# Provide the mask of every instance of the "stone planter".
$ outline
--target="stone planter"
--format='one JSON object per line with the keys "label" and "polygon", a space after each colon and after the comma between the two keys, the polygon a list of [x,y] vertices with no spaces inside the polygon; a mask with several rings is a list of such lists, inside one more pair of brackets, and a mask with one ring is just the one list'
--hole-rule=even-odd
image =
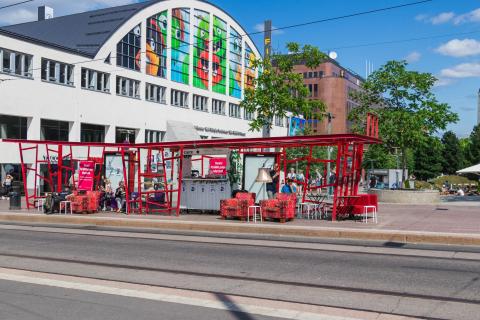
{"label": "stone planter", "polygon": [[405,189],[395,190],[371,189],[367,192],[370,194],[376,194],[379,202],[390,203],[415,204],[435,204],[440,202],[440,195],[439,191],[433,190],[409,190]]}

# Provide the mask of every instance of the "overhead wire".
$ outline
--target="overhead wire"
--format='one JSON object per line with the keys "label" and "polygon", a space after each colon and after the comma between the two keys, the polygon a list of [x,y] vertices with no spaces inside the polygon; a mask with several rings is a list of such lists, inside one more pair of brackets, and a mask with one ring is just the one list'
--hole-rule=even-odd
{"label": "overhead wire", "polygon": [[[399,5],[392,6],[364,11],[328,18],[290,25],[282,27],[272,28],[272,32],[275,31],[301,27],[316,24],[332,21],[344,19],[386,11],[422,4],[434,1],[435,0],[422,0],[420,1],[412,2]],[[118,57],[112,57],[110,54],[108,57],[80,61],[67,64],[74,65],[79,65],[99,61],[104,61],[110,56],[110,59],[115,59]],[[242,38],[248,36],[263,33],[266,31],[256,31],[238,35]],[[35,1],[36,0],[27,0],[25,1],[16,3],[8,6],[20,5],[19,4]],[[185,42],[178,47],[186,46],[195,45],[195,43]],[[223,38],[226,40],[237,39],[240,37],[234,36]],[[161,49],[165,50],[172,49],[172,47],[165,46]],[[40,67],[38,68],[34,68],[30,71],[37,71],[43,69]],[[1,80],[23,80],[21,79],[0,79]],[[147,53],[144,51],[139,52],[142,54]]]}
{"label": "overhead wire", "polygon": [[22,1],[7,5],[3,6],[0,7],[0,11],[2,9],[4,9],[16,6],[27,3],[35,1],[36,0],[24,0],[26,1]]}

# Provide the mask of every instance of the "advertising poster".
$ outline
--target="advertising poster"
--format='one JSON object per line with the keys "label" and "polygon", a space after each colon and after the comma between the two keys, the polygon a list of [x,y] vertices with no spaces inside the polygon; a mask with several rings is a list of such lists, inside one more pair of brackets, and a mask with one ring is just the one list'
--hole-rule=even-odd
{"label": "advertising poster", "polygon": [[114,188],[118,187],[119,183],[119,182],[124,180],[122,159],[121,155],[111,154],[107,154],[109,155],[105,155],[105,177],[110,180],[112,187],[113,188]]}
{"label": "advertising poster", "polygon": [[147,19],[147,27],[146,50],[146,73],[150,75],[165,78],[166,76],[166,65],[167,53],[166,49],[167,43],[167,28],[168,24],[167,17],[167,11],[164,11]]}
{"label": "advertising poster", "polygon": [[305,127],[306,121],[307,120],[295,117],[292,117],[291,119],[290,117],[288,135],[291,136],[295,136],[299,134],[303,131]]}
{"label": "advertising poster", "polygon": [[227,159],[225,158],[211,158],[209,161],[209,172],[210,174],[221,175],[226,175],[227,161]]}
{"label": "advertising poster", "polygon": [[212,83],[213,87],[212,90],[217,93],[226,94],[226,63],[227,41],[227,23],[218,17],[214,16],[213,23],[214,23],[213,30],[213,40]]}
{"label": "advertising poster", "polygon": [[229,78],[229,92],[230,96],[240,99],[242,94],[241,84],[242,70],[242,39],[239,33],[232,27],[230,30],[230,45],[229,43],[230,50],[229,69],[230,67]]}
{"label": "advertising poster", "polygon": [[92,191],[93,189],[94,181],[95,167],[95,163],[92,161],[80,161],[79,163],[78,182],[78,189],[82,191]]}
{"label": "advertising poster", "polygon": [[208,89],[209,81],[209,69],[210,61],[209,52],[210,30],[210,14],[200,10],[194,10],[194,32],[193,37],[194,35],[193,72],[193,85],[198,88],[203,89]]}
{"label": "advertising poster", "polygon": [[190,32],[190,9],[186,8],[176,8],[172,10],[172,24],[171,28],[172,32],[171,38],[171,80],[177,82],[185,84],[189,84],[189,74],[190,46],[189,42]]}
{"label": "advertising poster", "polygon": [[256,71],[254,65],[254,63],[256,59],[255,55],[252,50],[248,44],[245,44],[246,49],[245,50],[245,75],[244,82],[245,88],[252,89],[254,85],[254,80],[256,76]]}

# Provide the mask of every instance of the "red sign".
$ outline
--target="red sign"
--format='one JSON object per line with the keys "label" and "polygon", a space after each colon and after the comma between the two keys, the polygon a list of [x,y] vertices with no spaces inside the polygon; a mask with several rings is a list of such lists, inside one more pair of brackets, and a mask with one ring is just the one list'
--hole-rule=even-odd
{"label": "red sign", "polygon": [[78,181],[79,179],[78,185],[78,189],[84,191],[92,191],[93,189],[94,179],[95,163],[92,161],[80,161],[79,164]]}
{"label": "red sign", "polygon": [[221,175],[226,175],[227,159],[225,158],[211,158],[209,162],[209,172],[210,174]]}

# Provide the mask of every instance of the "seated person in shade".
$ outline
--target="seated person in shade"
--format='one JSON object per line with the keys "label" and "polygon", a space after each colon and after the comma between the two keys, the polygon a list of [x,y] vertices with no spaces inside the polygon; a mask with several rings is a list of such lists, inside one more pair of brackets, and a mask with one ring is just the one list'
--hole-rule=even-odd
{"label": "seated person in shade", "polygon": [[292,179],[287,179],[287,184],[283,185],[282,190],[281,188],[281,193],[296,193],[297,190],[294,184]]}

